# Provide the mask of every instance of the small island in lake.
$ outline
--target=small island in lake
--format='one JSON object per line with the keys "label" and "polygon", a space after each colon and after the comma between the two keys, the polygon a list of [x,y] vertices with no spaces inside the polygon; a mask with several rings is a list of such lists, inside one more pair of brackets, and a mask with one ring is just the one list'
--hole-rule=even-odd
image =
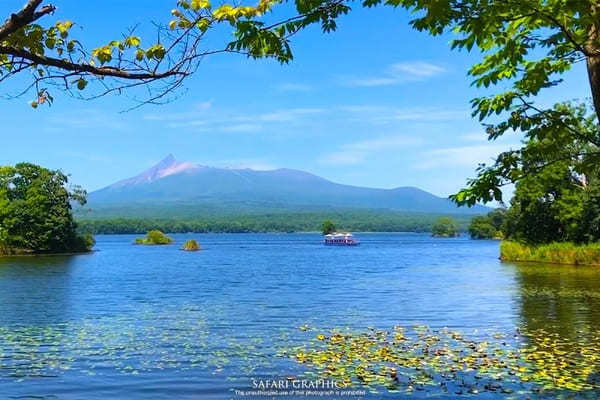
{"label": "small island in lake", "polygon": [[443,237],[448,238],[453,237],[457,237],[460,235],[460,231],[458,223],[453,219],[449,217],[441,217],[436,221],[432,227],[431,231],[432,237]]}
{"label": "small island in lake", "polygon": [[190,251],[193,252],[198,251],[201,249],[200,246],[196,240],[192,239],[190,239],[185,242],[182,248],[182,250],[186,251]]}
{"label": "small island in lake", "polygon": [[167,245],[172,243],[173,239],[167,236],[162,232],[158,230],[153,230],[147,233],[146,237],[142,238],[137,238],[134,243],[140,245]]}

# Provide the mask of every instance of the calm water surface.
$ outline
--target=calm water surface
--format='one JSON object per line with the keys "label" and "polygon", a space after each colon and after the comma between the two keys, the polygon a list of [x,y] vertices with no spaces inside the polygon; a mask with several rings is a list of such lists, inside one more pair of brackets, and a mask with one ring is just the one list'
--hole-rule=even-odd
{"label": "calm water surface", "polygon": [[[199,234],[195,235],[173,235],[176,245],[159,247],[132,246],[133,236],[98,236],[95,254],[77,256],[0,259],[0,398],[97,399],[162,399],[237,398],[234,389],[249,389],[252,376],[300,376],[307,369],[288,357],[277,356],[281,350],[306,343],[306,333],[298,328],[303,325],[325,329],[347,327],[360,331],[422,324],[434,329],[449,328],[480,339],[499,332],[512,336],[516,329],[542,329],[573,341],[600,321],[600,273],[598,269],[509,264],[498,261],[498,242],[460,239],[435,239],[420,234],[360,234],[360,247],[324,247],[318,234]],[[191,254],[177,249],[190,237],[198,239],[204,250]],[[504,395],[487,392],[485,398]]]}

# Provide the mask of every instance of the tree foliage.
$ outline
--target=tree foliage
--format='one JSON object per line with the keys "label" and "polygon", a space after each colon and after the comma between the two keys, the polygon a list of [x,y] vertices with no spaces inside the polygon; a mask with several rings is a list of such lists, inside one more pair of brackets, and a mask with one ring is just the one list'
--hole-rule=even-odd
{"label": "tree foliage", "polygon": [[327,235],[336,232],[336,227],[334,223],[330,220],[325,220],[322,225],[322,231],[323,235]]}
{"label": "tree foliage", "polygon": [[567,164],[556,165],[544,169],[535,178],[531,177],[525,178],[518,183],[508,216],[507,221],[503,229],[507,238],[531,244],[539,244],[555,242],[565,242],[586,243],[600,240],[600,187],[599,176],[585,176],[576,174]]}
{"label": "tree foliage", "polygon": [[[324,32],[337,29],[336,19],[350,10],[349,0],[294,0],[292,8],[282,0],[259,0],[256,4],[226,3],[214,5],[208,0],[179,0],[164,21],[157,23],[158,34],[151,39],[138,36],[133,28],[118,39],[107,39],[105,45],[90,49],[70,33],[76,23],[65,18],[54,24],[43,24],[47,16],[56,12],[56,7],[41,0],[28,0],[22,10],[12,13],[0,28],[0,81],[25,71],[30,71],[31,83],[22,91],[36,90],[32,106],[52,102],[51,87],[67,91],[75,96],[90,98],[142,85],[151,87],[149,96],[137,101],[155,103],[161,101],[197,70],[202,59],[216,53],[238,53],[255,58],[269,57],[285,63],[293,59],[290,38],[301,30],[313,24],[319,24]],[[600,7],[595,0],[437,0],[362,0],[359,4],[365,7],[381,5],[404,8],[416,15],[411,23],[414,28],[436,35],[453,31],[457,36],[452,43],[453,48],[469,51],[476,48],[483,53],[483,59],[468,70],[477,87],[486,87],[500,84],[511,87],[504,92],[473,100],[474,114],[483,120],[492,115],[506,113],[527,119],[527,113],[535,110],[532,101],[542,90],[560,83],[559,75],[570,69],[575,62],[586,62],[596,113],[600,111]],[[234,40],[214,48],[208,48],[208,39],[221,25],[231,30]],[[471,196],[467,193],[455,199],[469,204]],[[489,133],[492,139],[502,134],[501,130],[491,129]],[[275,7],[282,16],[274,21],[271,12]],[[90,88],[89,81],[99,82]]]}
{"label": "tree foliage", "polygon": [[[75,97],[90,99],[112,93],[121,93],[126,89],[144,86],[143,97],[133,97],[138,104],[160,103],[169,99],[186,78],[195,72],[204,58],[218,53],[235,53],[254,58],[274,58],[283,63],[289,62],[293,57],[289,39],[300,30],[312,24],[320,24],[324,32],[336,29],[335,18],[348,12],[349,6],[342,0],[297,0],[293,13],[273,22],[270,13],[273,8],[281,4],[282,0],[261,0],[251,5],[236,2],[214,5],[208,0],[173,0],[174,7],[169,14],[165,9],[165,21],[156,23],[158,33],[151,38],[141,38],[132,28],[119,39],[107,39],[105,45],[90,49],[79,39],[72,34],[77,22],[63,19],[53,24],[44,24],[46,17],[57,12],[57,7],[40,0],[28,0],[20,11],[11,13],[0,27],[0,83],[17,75],[26,76],[29,81],[18,95],[34,92],[33,107],[52,103],[54,91],[63,91]],[[230,29],[234,39],[215,47],[209,47],[211,34],[218,31],[220,26]]]}
{"label": "tree foliage", "polygon": [[172,238],[165,235],[162,231],[158,230],[152,230],[147,233],[146,238],[137,238],[134,243],[136,244],[151,245],[167,245],[173,242]]}
{"label": "tree foliage", "polygon": [[469,226],[468,232],[472,239],[491,239],[497,236],[497,230],[494,226],[489,220],[486,216],[479,216],[474,218],[471,222]]}
{"label": "tree foliage", "polygon": [[[430,232],[431,227],[439,216],[434,214],[356,211],[320,212],[273,212],[266,214],[258,214],[244,211],[233,214],[204,216],[195,214],[172,216],[160,218],[152,217],[144,218],[102,217],[98,219],[79,219],[78,223],[81,230],[88,231],[98,234],[142,234],[154,229],[158,229],[164,232],[175,233],[205,233],[209,232],[222,233],[302,232],[322,232],[322,223],[324,219],[335,219],[339,229],[346,231],[373,232]],[[471,218],[469,215],[457,215],[453,218],[458,222],[461,229],[466,229]]]}
{"label": "tree foliage", "polygon": [[524,100],[538,95],[542,89],[557,85],[561,82],[558,76],[571,68],[574,63],[586,61],[596,110],[600,112],[600,78],[598,74],[600,55],[600,6],[596,0],[505,0],[501,1],[479,0],[389,0],[389,4],[402,6],[410,9],[418,15],[411,23],[416,29],[437,35],[450,31],[458,36],[452,42],[452,48],[470,50],[477,47],[483,54],[483,60],[472,66],[468,73],[475,78],[473,84],[479,87],[486,87],[500,83],[512,85],[510,89],[501,94],[473,99],[474,112],[480,119],[524,106]]}
{"label": "tree foliage", "polygon": [[[560,76],[578,62],[585,62],[593,101],[593,109],[596,117],[600,115],[600,4],[595,0],[437,0],[388,0],[383,3],[411,10],[416,17],[410,23],[417,29],[435,35],[451,32],[456,35],[451,48],[469,51],[476,49],[482,54],[482,59],[470,68],[469,73],[473,78],[473,85],[480,88],[502,87],[500,92],[472,99],[473,115],[486,123],[489,139],[494,140],[509,131],[522,132],[530,141],[544,135],[544,131],[553,132],[564,128],[577,133],[581,121],[565,108],[545,108],[535,104],[535,100],[545,89],[559,85],[562,81]],[[509,152],[500,155],[494,166],[480,165],[477,177],[469,181],[467,188],[451,197],[460,205],[472,205],[479,201],[502,201],[502,185],[516,182],[525,175],[515,165],[519,156]],[[365,5],[378,5],[382,0],[367,0]],[[500,123],[489,124],[488,120],[503,119]]]}
{"label": "tree foliage", "polygon": [[473,218],[469,226],[468,231],[472,239],[486,239],[503,238],[502,229],[506,217],[507,209],[500,208],[490,212],[485,216],[477,216]]}
{"label": "tree foliage", "polygon": [[458,224],[453,218],[449,217],[440,217],[434,224],[431,229],[432,236],[439,237],[455,237],[460,235],[460,232]]}
{"label": "tree foliage", "polygon": [[594,121],[594,117],[585,114],[586,110],[584,106],[575,107],[568,104],[560,104],[553,111],[559,112],[571,121],[568,125],[564,124],[543,124],[529,131],[530,136],[521,150],[505,154],[495,165],[496,175],[508,180],[511,174],[517,176],[514,196],[503,228],[504,236],[509,239],[534,244],[566,241],[580,243],[600,240],[600,150],[600,134]]}
{"label": "tree foliage", "polygon": [[21,163],[14,166],[0,167],[0,247],[4,247],[4,253],[13,250],[35,252],[73,252],[90,250],[93,245],[93,238],[80,236],[76,232],[77,227],[71,212],[71,202],[85,203],[86,192],[77,187],[71,189],[67,187],[68,179],[66,175],[59,171],[49,170],[33,164]]}

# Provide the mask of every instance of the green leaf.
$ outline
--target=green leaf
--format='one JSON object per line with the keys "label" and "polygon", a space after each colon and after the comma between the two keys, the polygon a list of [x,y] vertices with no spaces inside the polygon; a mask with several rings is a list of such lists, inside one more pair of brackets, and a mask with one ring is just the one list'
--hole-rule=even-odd
{"label": "green leaf", "polygon": [[77,88],[80,90],[84,90],[88,83],[85,79],[81,78],[77,81]]}

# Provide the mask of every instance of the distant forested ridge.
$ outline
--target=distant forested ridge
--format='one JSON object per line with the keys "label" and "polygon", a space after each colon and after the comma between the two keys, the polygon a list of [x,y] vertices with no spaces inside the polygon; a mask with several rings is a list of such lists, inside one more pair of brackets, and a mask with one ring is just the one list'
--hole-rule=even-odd
{"label": "distant forested ridge", "polygon": [[[98,234],[140,234],[155,229],[170,233],[185,233],[189,232],[200,233],[211,232],[220,233],[301,232],[321,232],[323,221],[328,219],[334,222],[337,229],[346,231],[379,232],[429,232],[432,225],[441,215],[435,214],[352,211],[330,212],[322,211],[320,212],[299,212],[293,213],[281,212],[269,214],[261,214],[206,216],[199,216],[188,218],[128,218],[124,217],[95,219],[83,218],[78,220],[78,225],[82,231]],[[464,215],[453,215],[461,230],[465,231],[472,216]]]}
{"label": "distant forested ridge", "polygon": [[166,232],[321,232],[324,220],[331,220],[337,229],[351,231],[428,232],[435,220],[442,216],[454,216],[464,231],[473,216],[487,213],[491,209],[484,207],[460,208],[448,200],[414,187],[399,187],[395,189],[379,189],[341,185],[303,171],[287,169],[267,171],[207,167],[190,162],[180,162],[170,155],[157,164],[135,176],[120,181],[91,193],[86,207],[79,207],[74,211],[82,229],[96,233],[143,233],[156,229]]}

